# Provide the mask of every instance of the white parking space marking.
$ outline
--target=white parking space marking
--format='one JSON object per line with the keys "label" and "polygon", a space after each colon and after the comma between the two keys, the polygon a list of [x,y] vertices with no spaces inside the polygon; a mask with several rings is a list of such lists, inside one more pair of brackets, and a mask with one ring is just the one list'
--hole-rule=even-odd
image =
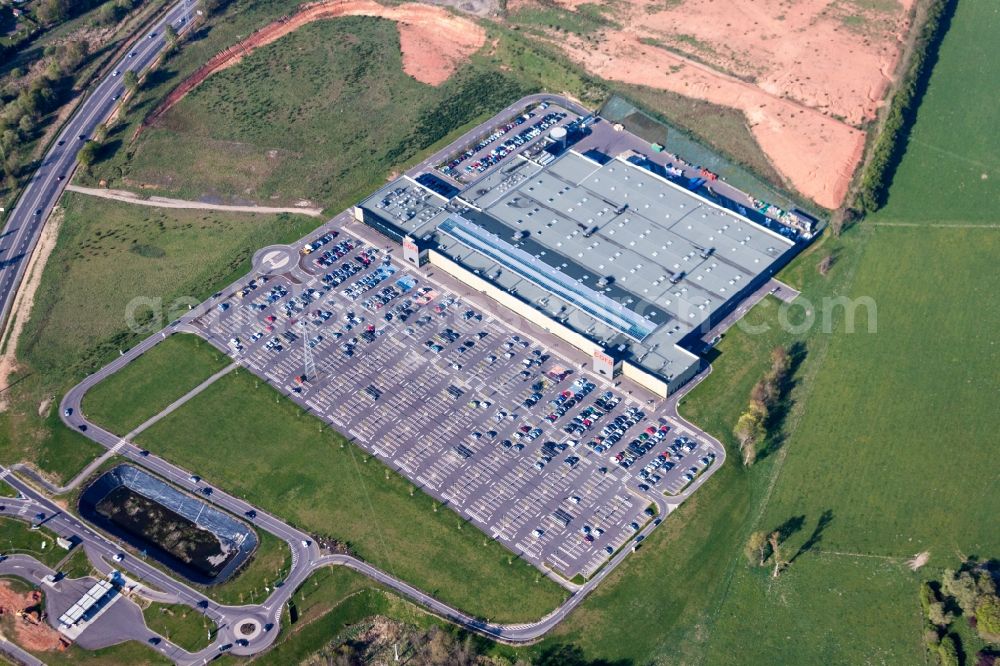
{"label": "white parking space marking", "polygon": [[[580,573],[590,575],[608,559],[607,548],[615,550],[633,536],[630,522],[645,523],[647,500],[637,501],[639,471],[683,432],[672,423],[667,438],[657,430],[662,424],[639,403],[569,364],[495,318],[469,307],[456,295],[426,284],[421,275],[392,261],[385,262],[383,253],[353,239],[351,250],[320,270],[314,265],[321,251],[295,259],[286,274],[259,281],[243,298],[231,297],[195,322],[212,341],[374,455],[540,568],[553,567],[568,578]],[[706,448],[700,445],[648,492],[670,491]],[[558,368],[573,370],[565,377],[548,375]],[[327,245],[333,247],[347,236],[343,233]],[[307,354],[312,360],[312,374],[307,373]],[[405,294],[400,285],[412,282]],[[619,453],[623,462],[610,462]]]}

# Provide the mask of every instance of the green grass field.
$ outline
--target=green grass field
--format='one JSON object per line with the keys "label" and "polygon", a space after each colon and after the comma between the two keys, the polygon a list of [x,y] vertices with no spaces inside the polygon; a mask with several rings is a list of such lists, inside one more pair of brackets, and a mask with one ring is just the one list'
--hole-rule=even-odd
{"label": "green grass field", "polygon": [[341,635],[346,627],[374,615],[388,616],[411,625],[425,627],[440,621],[384,589],[366,577],[342,567],[332,567],[318,570],[300,587],[290,602],[296,618],[293,623],[287,608],[282,619],[282,638],[275,648],[255,660],[263,664],[315,663],[316,659],[313,655],[321,648]]}
{"label": "green grass field", "polygon": [[[119,344],[127,344],[136,337],[126,334],[133,320],[138,325],[149,323],[148,335],[200,300],[249,270],[252,253],[270,243],[295,240],[317,226],[317,220],[303,216],[218,213],[214,211],[154,209],[69,193],[62,198],[66,213],[58,243],[46,267],[32,313],[19,346],[19,354],[39,372],[96,369]],[[129,276],[109,290],[108,275]]]}
{"label": "green grass field", "polygon": [[522,621],[543,616],[565,597],[560,588],[449,510],[435,510],[435,501],[418,491],[411,494],[411,484],[350,444],[259,380],[242,370],[221,378],[182,407],[144,432],[137,440],[152,451],[201,475],[207,480],[284,517],[303,529],[332,536],[350,544],[360,557],[471,613],[501,621]]}
{"label": "green grass field", "polygon": [[[248,271],[252,253],[266,245],[295,240],[317,226],[317,220],[301,216],[234,214],[194,211],[143,208],[71,193],[64,195],[65,219],[57,245],[44,270],[30,319],[26,323],[17,350],[20,368],[9,390],[12,408],[0,414],[0,462],[9,463],[25,460],[34,462],[59,481],[66,481],[104,450],[77,432],[63,426],[58,415],[58,397],[75,382],[107,362],[148,333],[129,331],[130,302],[139,297],[145,305],[133,307],[136,322],[146,326],[154,313],[162,326],[220,287]],[[149,407],[134,405],[135,412],[121,414],[122,422],[141,417],[145,408],[155,409],[155,395]],[[128,403],[128,396],[121,396],[115,412]]]}
{"label": "green grass field", "polygon": [[32,653],[49,666],[74,666],[78,665],[91,666],[119,666],[124,663],[133,666],[151,666],[166,665],[174,663],[165,657],[153,651],[151,647],[139,642],[129,641],[98,650],[87,650],[76,645],[71,646],[63,652],[38,652]]}
{"label": "green grass field", "polygon": [[223,604],[236,605],[258,602],[267,596],[266,588],[285,577],[291,566],[291,553],[286,543],[270,534],[258,529],[257,534],[260,541],[258,547],[250,561],[231,580],[212,586],[199,588],[208,596]]}
{"label": "green grass field", "polygon": [[0,552],[6,555],[17,554],[28,555],[51,567],[56,565],[68,553],[57,546],[55,540],[57,535],[44,527],[32,531],[28,522],[6,517],[0,517]]}
{"label": "green grass field", "polygon": [[154,416],[215,373],[228,365],[228,358],[196,335],[176,334],[167,338],[123,368],[93,387],[85,396],[82,407],[88,418],[117,434],[124,435]]}
{"label": "green grass field", "polygon": [[143,609],[143,616],[147,627],[177,645],[190,652],[197,652],[209,644],[217,631],[215,624],[207,619],[203,614],[188,606],[179,604],[172,605],[156,603],[151,603],[148,608]]}
{"label": "green grass field", "polygon": [[918,112],[917,121],[907,146],[905,156],[895,176],[886,207],[875,216],[875,221],[943,225],[996,225],[1000,219],[996,205],[1000,197],[1000,134],[996,131],[1000,118],[1000,112],[992,100],[1000,86],[1000,69],[992,65],[990,52],[986,45],[995,43],[1000,33],[1000,20],[994,4],[980,0],[963,0],[958,3],[950,32],[945,39],[925,97]]}
{"label": "green grass field", "polygon": [[996,514],[997,480],[990,470],[996,455],[991,446],[1000,423],[993,398],[1000,392],[1000,375],[989,370],[1000,366],[993,333],[1000,324],[1000,309],[992,296],[1000,287],[1000,276],[994,268],[1000,248],[1000,233],[993,229],[874,228],[869,235],[851,292],[854,297],[871,296],[878,305],[878,332],[834,335],[822,372],[818,373],[809,402],[764,519],[778,523],[794,514],[804,514],[811,523],[826,509],[835,516],[823,536],[823,548],[876,555],[906,556],[927,549],[948,563],[956,551],[991,555],[1000,551],[1000,534],[988,527]]}
{"label": "green grass field", "polygon": [[312,23],[249,55],[239,65],[213,75],[142,135],[126,154],[117,154],[94,172],[103,176],[121,174],[128,185],[144,184],[188,198],[214,197],[229,201],[244,200],[291,204],[305,198],[338,211],[364,196],[397,165],[459,127],[508,103],[524,92],[514,78],[467,67],[438,88],[420,83],[402,71],[397,27],[392,21],[354,17]]}
{"label": "green grass field", "polygon": [[[976,64],[989,58],[983,50],[1000,28],[988,2],[961,2],[907,154],[892,191],[888,208],[840,240],[826,239],[782,274],[802,289],[815,312],[822,311],[824,296],[872,297],[877,305],[878,333],[845,333],[843,313],[829,335],[819,327],[794,336],[773,329],[758,336],[734,329],[722,340],[713,373],[684,400],[681,412],[732,445],[732,426],[773,345],[801,341],[807,350],[792,393],[794,404],[771,451],[747,473],[731,461],[675,515],[572,616],[529,655],[564,641],[581,646],[587,657],[627,663],[926,664],[917,592],[919,582],[959,563],[958,553],[995,558],[1000,547],[993,517],[998,512],[994,444],[1000,423],[995,407],[1000,361],[991,337],[1000,322],[997,293],[998,216],[985,202],[1000,200],[995,179],[985,181],[967,168],[968,178],[942,181],[940,164],[928,161],[920,143],[946,137],[952,145],[976,147],[962,153],[975,159],[996,158],[986,129],[1000,122],[986,72]],[[790,520],[802,523],[783,546],[787,557],[799,556],[776,581],[767,569],[749,566],[741,550],[751,530],[770,530]],[[770,299],[748,313],[747,323],[778,325],[778,309]],[[931,551],[930,565],[914,574],[904,562],[922,549]],[[826,252],[838,258],[829,278],[818,277],[815,265]],[[614,621],[626,614],[655,621],[631,623]],[[962,105],[952,104],[959,86],[966,96]],[[882,225],[886,222],[914,223],[917,228]],[[856,330],[865,331],[866,318],[855,321]]]}
{"label": "green grass field", "polygon": [[77,545],[71,552],[68,558],[64,559],[59,568],[59,569],[67,578],[72,579],[89,576],[95,571],[84,549]]}

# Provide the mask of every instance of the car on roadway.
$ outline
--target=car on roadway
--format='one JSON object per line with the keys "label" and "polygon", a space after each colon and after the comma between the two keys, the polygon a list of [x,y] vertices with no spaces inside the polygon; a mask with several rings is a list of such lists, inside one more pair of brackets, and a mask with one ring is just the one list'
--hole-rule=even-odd
{"label": "car on roadway", "polygon": [[121,563],[124,559],[124,554],[120,552],[113,556],[113,561]]}
{"label": "car on roadway", "polygon": [[191,483],[196,484],[201,480],[199,476],[195,475],[192,475],[188,477],[188,479]]}
{"label": "car on roadway", "polygon": [[73,413],[73,408],[71,407],[67,407],[64,411],[64,416],[70,417]]}
{"label": "car on roadway", "polygon": [[248,518],[251,519],[255,519],[257,514],[255,510],[251,509],[246,511],[244,515]]}
{"label": "car on roadway", "polygon": [[117,69],[113,71],[112,76],[115,77],[119,76],[121,74],[120,70],[117,70]]}

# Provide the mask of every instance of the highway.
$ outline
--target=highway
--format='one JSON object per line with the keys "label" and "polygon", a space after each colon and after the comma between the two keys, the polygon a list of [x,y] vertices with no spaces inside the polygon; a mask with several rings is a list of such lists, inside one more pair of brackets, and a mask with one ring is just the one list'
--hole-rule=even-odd
{"label": "highway", "polygon": [[191,16],[195,6],[193,0],[180,0],[168,10],[162,19],[136,42],[130,52],[115,65],[113,70],[90,91],[43,158],[15,206],[10,212],[0,236],[0,330],[5,325],[19,285],[23,279],[27,264],[47,219],[62,193],[76,165],[76,156],[85,141],[79,137],[90,138],[97,126],[108,119],[124,92],[123,76],[126,71],[135,70],[138,74],[147,69],[165,47],[163,32],[166,24],[173,24],[180,34],[191,25]]}

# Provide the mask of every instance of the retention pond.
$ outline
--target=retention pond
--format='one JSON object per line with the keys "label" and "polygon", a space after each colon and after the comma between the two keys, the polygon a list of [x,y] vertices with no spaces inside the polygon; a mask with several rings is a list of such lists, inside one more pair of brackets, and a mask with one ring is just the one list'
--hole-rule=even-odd
{"label": "retention pond", "polygon": [[259,539],[249,525],[131,465],[119,465],[100,476],[82,493],[79,503],[80,513],[84,518],[148,555],[192,582],[208,585],[220,583],[228,579],[245,564],[256,548]]}

